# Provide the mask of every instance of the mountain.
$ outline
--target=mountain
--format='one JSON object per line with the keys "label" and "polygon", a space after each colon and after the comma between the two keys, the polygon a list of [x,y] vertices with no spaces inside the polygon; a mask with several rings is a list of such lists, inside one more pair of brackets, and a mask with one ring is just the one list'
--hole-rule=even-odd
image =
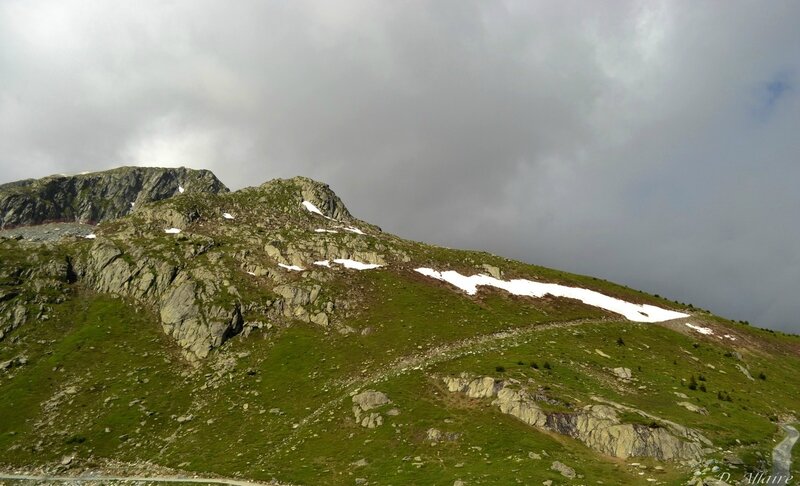
{"label": "mountain", "polygon": [[18,226],[55,222],[75,221],[97,223],[127,215],[135,205],[165,199],[187,190],[204,193],[228,192],[227,188],[210,171],[181,168],[162,168],[123,167],[102,172],[81,174],[72,176],[56,175],[41,179],[30,179],[0,185],[0,229]]}
{"label": "mountain", "polygon": [[23,474],[231,478],[229,484],[647,484],[723,483],[787,468],[797,474],[797,464],[771,458],[774,446],[796,420],[800,385],[800,338],[733,322],[704,310],[601,280],[514,261],[482,252],[447,249],[399,238],[353,216],[328,185],[300,176],[231,192],[209,171],[125,168],[99,173],[0,185],[0,220],[8,230],[0,232],[0,480],[14,470]]}

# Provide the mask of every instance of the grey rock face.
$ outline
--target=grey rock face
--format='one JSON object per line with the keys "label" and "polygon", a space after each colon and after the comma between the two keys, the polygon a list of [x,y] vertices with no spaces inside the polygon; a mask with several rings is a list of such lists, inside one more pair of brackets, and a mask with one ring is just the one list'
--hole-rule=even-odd
{"label": "grey rock face", "polygon": [[443,380],[449,391],[463,393],[472,398],[495,398],[493,404],[498,406],[501,412],[511,415],[531,426],[576,438],[591,448],[602,453],[621,458],[636,457],[652,457],[660,460],[695,459],[702,456],[701,437],[696,432],[676,424],[666,423],[662,426],[652,427],[640,424],[622,423],[614,407],[606,405],[589,405],[573,412],[548,412],[539,407],[536,399],[525,390],[516,388],[503,381],[498,381],[491,377],[472,377],[463,375],[458,377],[444,377]]}
{"label": "grey rock face", "polygon": [[70,176],[52,176],[36,180],[32,179],[0,185],[0,229],[55,221],[64,222],[74,221],[95,223],[124,216],[132,211],[136,205],[168,198],[181,193],[180,189],[193,193],[221,193],[229,191],[210,171],[179,168],[124,167],[107,171]]}
{"label": "grey rock face", "polygon": [[338,220],[352,220],[351,215],[339,197],[332,191],[328,185],[303,177],[297,177],[292,180],[299,186],[303,200],[311,202],[317,206],[326,216]]}

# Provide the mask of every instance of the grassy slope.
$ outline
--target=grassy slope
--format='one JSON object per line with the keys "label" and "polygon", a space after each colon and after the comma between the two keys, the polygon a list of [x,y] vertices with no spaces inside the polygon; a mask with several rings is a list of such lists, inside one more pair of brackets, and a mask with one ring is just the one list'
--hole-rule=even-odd
{"label": "grassy slope", "polygon": [[[0,378],[0,465],[41,465],[73,453],[89,464],[111,459],[133,462],[142,460],[187,471],[315,484],[350,484],[359,476],[378,484],[451,484],[460,477],[470,484],[533,484],[561,477],[548,469],[554,459],[569,464],[589,480],[615,484],[640,484],[644,476],[621,460],[600,457],[573,439],[533,430],[481,400],[469,400],[447,393],[432,375],[467,372],[527,380],[566,402],[585,404],[596,394],[702,430],[716,445],[740,455],[752,469],[768,453],[777,430],[771,418],[796,408],[796,397],[800,396],[800,339],[734,324],[703,313],[701,318],[730,328],[742,337],[743,361],[755,375],[764,370],[767,380],[748,381],[735,367],[731,343],[689,335],[660,326],[608,321],[613,316],[582,304],[561,299],[520,299],[498,291],[486,291],[469,298],[446,285],[420,276],[411,270],[422,265],[476,272],[476,265],[487,263],[501,267],[509,278],[526,277],[586,287],[632,301],[684,309],[689,308],[602,280],[514,262],[484,253],[444,249],[395,239],[388,242],[406,252],[413,261],[370,272],[340,271],[325,291],[341,295],[354,291],[359,295],[359,311],[346,323],[357,331],[347,336],[301,322],[235,339],[195,371],[184,362],[173,342],[161,332],[154,315],[120,299],[75,290],[73,298],[57,306],[50,321],[26,324],[0,344],[0,361],[25,353],[31,363]],[[393,367],[398,359],[506,329],[532,327],[575,319],[606,320],[563,329],[550,329],[487,345],[371,383],[369,378]],[[238,228],[255,238],[262,217],[244,212],[263,197],[256,191],[202,198],[180,197],[169,203],[200,209],[203,215],[234,211]],[[401,414],[387,417],[383,426],[370,431],[354,424],[349,395],[360,386],[385,391]],[[230,256],[249,245],[247,237],[217,231],[218,224],[196,224],[188,232],[213,238],[218,248]],[[192,241],[165,236],[152,224],[157,236],[137,243],[176,256]],[[231,279],[246,299],[255,300],[270,296],[257,282],[242,272]],[[645,474],[675,485],[684,480],[688,471],[667,463],[665,473],[652,473],[653,461],[628,461],[651,465]],[[457,441],[432,445],[423,438],[430,427],[463,434]],[[709,416],[696,415],[677,405],[675,392],[686,393],[690,401],[709,409]],[[612,379],[608,369],[619,366],[632,368],[636,382],[623,385]],[[705,378],[706,392],[689,390],[684,382],[692,376]],[[280,190],[267,198],[267,206],[287,204]],[[101,231],[110,234],[126,224],[120,221],[102,225]],[[236,362],[223,373],[217,356]],[[719,390],[731,395],[732,402],[717,399]],[[293,218],[308,218],[311,226],[319,223],[305,212]],[[278,213],[272,223],[281,225],[288,217]],[[175,418],[191,414],[194,419],[180,424]],[[530,460],[529,451],[550,456]],[[363,468],[351,465],[362,458],[368,462]],[[600,349],[612,357],[604,359],[593,350]],[[75,385],[75,394],[62,393]]]}
{"label": "grassy slope", "polygon": [[[748,381],[735,368],[727,349],[711,341],[699,341],[659,326],[609,322],[542,331],[523,341],[477,349],[476,353],[403,374],[372,386],[387,393],[401,413],[373,431],[354,425],[349,400],[340,401],[318,421],[292,428],[321,404],[348,395],[341,379],[366,375],[401,357],[440,343],[530,323],[601,316],[597,311],[578,304],[559,306],[557,302],[531,304],[496,292],[472,299],[409,274],[379,271],[352,274],[353,283],[368,288],[366,310],[350,324],[357,329],[372,327],[372,334],[343,336],[304,324],[228,343],[226,352],[240,356],[235,368],[204,390],[205,374],[214,372],[209,361],[198,373],[190,373],[167,337],[153,323],[155,317],[110,297],[84,295],[59,306],[52,320],[19,329],[19,344],[2,343],[0,360],[14,356],[24,347],[32,362],[13,379],[0,381],[0,448],[4,464],[43,464],[67,454],[130,461],[145,460],[186,470],[267,479],[273,477],[303,483],[351,484],[356,476],[388,484],[451,484],[457,477],[485,484],[509,484],[558,478],[547,466],[555,458],[575,467],[581,475],[622,484],[636,484],[642,477],[618,460],[600,458],[574,440],[534,431],[483,402],[449,395],[430,374],[469,372],[533,380],[567,402],[587,403],[594,393],[700,429],[721,447],[736,447],[751,464],[757,460],[756,451],[768,452],[776,428],[768,417],[796,406],[794,398],[800,395],[798,358],[752,353],[744,358],[752,370],[766,370],[767,380]],[[458,441],[432,446],[423,439],[429,426],[464,434]],[[617,387],[606,367],[629,366],[638,380],[634,385]],[[675,405],[677,390],[712,412],[705,418]],[[48,412],[42,406],[61,390],[74,384],[78,389]],[[680,380],[703,374],[708,392],[689,391]],[[670,467],[657,478],[670,482],[685,474]],[[732,403],[716,399],[719,389],[731,393]],[[180,425],[174,417],[192,413],[193,421]],[[539,461],[527,458],[530,451],[551,454]],[[363,458],[369,465],[358,469],[350,464]],[[597,347],[613,357],[607,360],[592,351]],[[553,365],[550,371],[543,370],[545,360]],[[30,449],[42,440],[40,451]],[[615,344],[623,336],[625,347]]]}

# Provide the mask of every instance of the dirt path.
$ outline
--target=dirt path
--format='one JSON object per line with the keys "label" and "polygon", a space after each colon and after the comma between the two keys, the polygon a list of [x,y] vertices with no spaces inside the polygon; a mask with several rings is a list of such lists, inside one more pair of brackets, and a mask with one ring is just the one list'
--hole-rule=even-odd
{"label": "dirt path", "polygon": [[53,482],[107,482],[111,481],[126,482],[169,483],[215,484],[219,484],[233,486],[264,486],[268,484],[276,485],[278,483],[261,483],[241,480],[193,477],[174,477],[116,476],[94,475],[72,476],[25,475],[21,474],[8,474],[0,473],[0,480],[36,481]]}
{"label": "dirt path", "polygon": [[[381,366],[380,370],[367,376],[357,377],[335,383],[342,391],[339,396],[325,403],[300,421],[292,434],[277,445],[272,455],[279,455],[297,445],[304,427],[330,411],[346,400],[357,390],[409,372],[423,369],[439,363],[449,361],[473,353],[479,348],[483,351],[517,345],[524,339],[539,332],[556,329],[567,328],[593,323],[620,322],[621,318],[594,318],[541,324],[507,330],[454,342],[431,348],[422,353],[402,357],[387,365]],[[684,322],[684,318],[675,321]]]}
{"label": "dirt path", "polygon": [[792,461],[791,454],[792,449],[800,436],[800,432],[794,427],[790,425],[780,425],[787,436],[773,449],[773,463],[772,478],[779,482],[770,483],[773,484],[788,485],[791,475],[791,465]]}

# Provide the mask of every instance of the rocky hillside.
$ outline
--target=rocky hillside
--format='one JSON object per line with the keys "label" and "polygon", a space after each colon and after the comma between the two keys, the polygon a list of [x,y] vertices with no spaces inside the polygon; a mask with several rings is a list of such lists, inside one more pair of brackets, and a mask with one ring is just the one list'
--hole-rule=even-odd
{"label": "rocky hillside", "polygon": [[[88,471],[130,475],[222,476],[288,484],[678,484],[770,472],[772,441],[781,437],[780,425],[796,422],[800,380],[800,339],[732,322],[697,308],[596,279],[517,262],[485,253],[445,249],[399,238],[354,217],[327,185],[299,176],[229,193],[211,173],[186,169],[125,169],[81,176],[81,181],[111,179],[111,187],[93,186],[89,194],[119,194],[120,203],[97,219],[88,192],[79,203],[99,223],[77,233],[51,224],[44,239],[37,226],[0,233],[0,468],[76,475]],[[40,193],[53,179],[4,186],[3,194],[25,193],[35,207],[64,207],[77,196]],[[132,190],[119,181],[129,177],[136,181]]]}
{"label": "rocky hillside", "polygon": [[0,185],[0,229],[51,222],[65,222],[70,221],[96,223],[120,217],[130,213],[136,205],[165,199],[187,191],[213,194],[229,191],[210,171],[176,168],[124,167],[107,171],[74,175],[56,175],[41,179],[31,179]]}

